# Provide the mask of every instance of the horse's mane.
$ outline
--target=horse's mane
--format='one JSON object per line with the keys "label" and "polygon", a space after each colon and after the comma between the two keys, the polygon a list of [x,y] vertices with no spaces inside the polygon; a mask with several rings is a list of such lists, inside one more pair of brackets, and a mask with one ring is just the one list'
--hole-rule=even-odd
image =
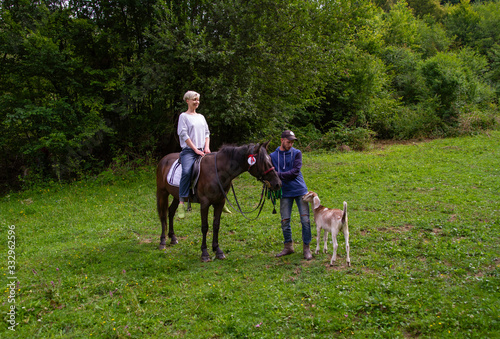
{"label": "horse's mane", "polygon": [[223,145],[222,145],[218,152],[226,154],[233,158],[237,155],[242,156],[240,155],[248,153],[250,149],[254,149],[256,145],[257,144],[250,144],[238,146],[233,144],[225,144]]}
{"label": "horse's mane", "polygon": [[[224,154],[228,156],[229,158],[234,159],[240,159],[254,152],[255,148],[258,144],[250,143],[252,144],[241,145],[243,146],[237,146],[230,144],[224,144],[219,150],[219,152]],[[257,166],[262,167],[266,162],[266,158],[267,153],[265,147],[261,147],[258,152],[256,156]]]}

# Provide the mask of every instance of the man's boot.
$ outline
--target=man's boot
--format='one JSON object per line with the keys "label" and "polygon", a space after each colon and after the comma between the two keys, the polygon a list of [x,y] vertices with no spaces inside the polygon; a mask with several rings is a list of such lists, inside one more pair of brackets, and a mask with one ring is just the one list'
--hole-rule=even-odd
{"label": "man's boot", "polygon": [[276,257],[279,257],[287,255],[294,253],[293,244],[293,242],[289,242],[284,244],[284,248],[280,253],[276,254]]}
{"label": "man's boot", "polygon": [[311,253],[310,250],[310,246],[308,243],[307,246],[304,242],[303,247],[303,254],[305,259],[307,260],[311,260],[313,258]]}

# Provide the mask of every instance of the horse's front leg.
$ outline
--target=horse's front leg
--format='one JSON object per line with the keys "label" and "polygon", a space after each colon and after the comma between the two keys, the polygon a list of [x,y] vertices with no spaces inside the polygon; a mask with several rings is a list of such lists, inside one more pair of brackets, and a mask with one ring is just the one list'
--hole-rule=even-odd
{"label": "horse's front leg", "polygon": [[214,206],[213,232],[212,250],[216,253],[216,258],[221,260],[226,258],[225,257],[224,252],[220,249],[218,241],[218,238],[220,226],[220,222],[222,210],[224,205],[220,204],[221,205]]}
{"label": "horse's front leg", "polygon": [[203,239],[202,240],[201,250],[202,250],[201,260],[204,262],[208,262],[211,261],[210,257],[207,250],[207,242],[206,244],[208,229],[208,212],[209,206],[201,206],[200,208],[202,225],[201,226]]}

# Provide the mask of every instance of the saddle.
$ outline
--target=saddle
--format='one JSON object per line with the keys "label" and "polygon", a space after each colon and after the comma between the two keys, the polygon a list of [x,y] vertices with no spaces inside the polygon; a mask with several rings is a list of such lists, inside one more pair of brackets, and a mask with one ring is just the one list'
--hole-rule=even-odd
{"label": "saddle", "polygon": [[[192,202],[197,202],[196,189],[200,173],[200,166],[202,157],[201,156],[196,159],[193,165],[191,177],[190,191],[189,196],[189,200]],[[167,175],[167,183],[172,186],[179,187],[182,173],[182,165],[179,158],[174,162],[169,171]]]}

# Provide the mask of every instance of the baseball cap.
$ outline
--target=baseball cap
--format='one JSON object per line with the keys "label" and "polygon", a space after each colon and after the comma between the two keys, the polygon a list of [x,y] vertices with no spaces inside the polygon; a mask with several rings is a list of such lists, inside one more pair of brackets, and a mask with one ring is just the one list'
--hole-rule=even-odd
{"label": "baseball cap", "polygon": [[281,137],[281,138],[285,138],[291,141],[293,140],[297,140],[294,133],[290,130],[286,130],[282,132]]}

